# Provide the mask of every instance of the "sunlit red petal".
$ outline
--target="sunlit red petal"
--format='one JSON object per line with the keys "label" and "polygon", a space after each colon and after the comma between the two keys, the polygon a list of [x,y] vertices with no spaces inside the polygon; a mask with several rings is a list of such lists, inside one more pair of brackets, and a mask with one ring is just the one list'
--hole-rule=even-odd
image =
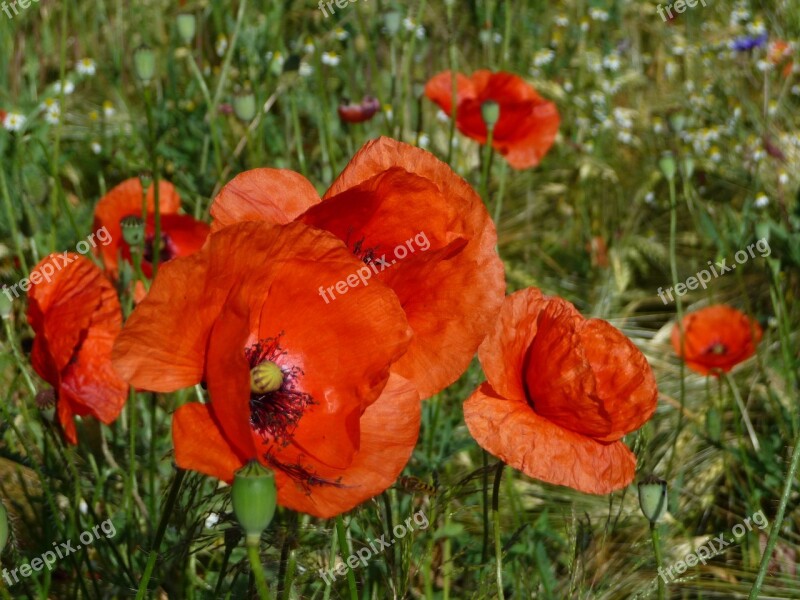
{"label": "sunlit red petal", "polygon": [[[425,87],[425,93],[428,98],[440,106],[441,109],[448,115],[452,115],[453,79],[450,71],[444,71],[432,77],[427,83]],[[456,73],[456,92],[457,104],[467,99],[474,98],[476,94],[473,82],[467,77],[460,73]]]}
{"label": "sunlit red petal", "polygon": [[248,458],[240,458],[226,439],[209,409],[208,405],[193,402],[182,406],[173,414],[172,431],[176,463],[180,468],[193,470],[231,483],[235,472],[247,462]]}

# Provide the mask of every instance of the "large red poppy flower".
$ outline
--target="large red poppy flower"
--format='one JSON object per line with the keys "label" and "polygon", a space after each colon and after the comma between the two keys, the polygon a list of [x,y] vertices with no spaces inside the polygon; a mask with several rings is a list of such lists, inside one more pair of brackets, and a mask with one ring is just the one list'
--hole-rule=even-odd
{"label": "large red poppy flower", "polygon": [[655,411],[657,398],[655,378],[644,356],[622,333],[604,320],[583,318],[570,303],[562,299],[543,296],[536,287],[513,293],[506,299],[494,331],[488,335],[479,350],[479,357],[488,381],[480,386],[464,404],[465,421],[472,435],[484,449],[533,478],[594,494],[604,494],[627,486],[635,476],[636,458],[620,439],[646,422]]}
{"label": "large red poppy flower", "polygon": [[714,305],[685,315],[682,322],[684,334],[684,351],[682,356],[680,331],[677,322],[673,327],[671,339],[674,350],[679,357],[684,356],[686,363],[690,368],[699,373],[719,376],[720,371],[728,372],[736,365],[754,355],[756,346],[762,338],[762,330],[759,324],[737,309],[724,305]]}
{"label": "large red poppy flower", "polygon": [[117,418],[126,400],[127,386],[114,370],[111,363],[111,350],[122,321],[120,304],[112,285],[92,262],[77,254],[66,253],[50,255],[35,267],[30,276],[28,320],[35,333],[31,359],[35,371],[55,389],[58,416],[67,440],[74,444],[78,441],[73,415],[91,415],[108,425]]}
{"label": "large red poppy flower", "polygon": [[[556,105],[541,97],[535,89],[518,76],[505,72],[493,73],[487,70],[478,70],[469,78],[460,73],[456,75],[457,97],[457,108],[456,125],[463,134],[483,144],[487,142],[487,129],[481,111],[484,102],[493,101],[499,105],[500,115],[493,132],[492,146],[503,155],[513,168],[522,169],[537,166],[553,144],[560,124],[560,118]],[[424,89],[427,97],[439,105],[446,114],[452,115],[452,79],[450,71],[444,71],[431,78]]]}
{"label": "large red poppy flower", "polygon": [[[144,301],[133,312],[114,347],[114,367],[134,386],[163,393],[206,382],[211,402],[185,404],[174,414],[173,429],[176,461],[181,467],[196,470],[230,482],[235,471],[253,457],[275,470],[279,504],[322,517],[338,514],[383,491],[393,482],[409,458],[418,436],[420,413],[419,396],[413,386],[397,374],[389,378],[389,366],[406,351],[412,333],[395,294],[381,282],[350,288],[348,292],[327,305],[319,298],[318,287],[331,279],[344,281],[364,265],[340,241],[328,233],[296,222],[283,226],[260,222],[236,224],[211,235],[206,245],[197,254],[165,263]],[[251,369],[278,366],[283,376],[278,388],[263,393],[251,385]]]}
{"label": "large red poppy flower", "polygon": [[[496,250],[496,230],[483,204],[472,188],[445,164],[426,151],[384,137],[365,144],[320,200],[315,188],[299,174],[287,170],[257,169],[240,174],[225,186],[211,207],[213,230],[251,219],[283,224],[296,220],[333,233],[364,263],[366,272],[373,272],[366,286],[376,279],[390,286],[399,298],[414,333],[410,348],[392,370],[413,383],[424,399],[442,390],[464,372],[493,322],[505,294],[504,268]],[[323,282],[319,302],[337,302],[334,277]]]}
{"label": "large red poppy flower", "polygon": [[[95,209],[94,225],[96,230],[106,228],[110,242],[96,245],[107,272],[115,279],[118,274],[118,262],[120,255],[125,261],[130,261],[130,250],[123,238],[120,222],[124,217],[131,216],[142,217],[143,188],[139,177],[126,180],[112,189],[99,201]],[[208,225],[189,216],[177,214],[180,208],[180,197],[170,182],[162,181],[159,184],[159,205],[161,216],[161,240],[160,261],[163,262],[179,256],[187,256],[197,251],[204,243],[209,231]],[[147,218],[145,226],[145,251],[142,263],[143,273],[149,277],[152,273],[151,263],[154,245],[154,195],[155,187],[150,185],[147,195]]]}

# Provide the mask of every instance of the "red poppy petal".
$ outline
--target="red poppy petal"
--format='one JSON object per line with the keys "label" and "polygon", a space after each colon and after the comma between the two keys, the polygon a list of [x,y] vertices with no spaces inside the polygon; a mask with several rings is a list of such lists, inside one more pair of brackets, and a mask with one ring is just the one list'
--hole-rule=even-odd
{"label": "red poppy petal", "polygon": [[[98,203],[95,208],[94,219],[94,229],[98,230],[104,227],[107,232],[108,244],[101,243],[97,245],[97,251],[101,257],[107,271],[116,277],[118,255],[126,246],[122,234],[120,221],[123,217],[131,215],[142,217],[143,190],[140,178],[136,177],[124,181],[108,192]],[[161,180],[159,184],[159,210],[162,215],[177,213],[180,208],[180,198],[174,187],[169,182]],[[155,211],[155,186],[151,185],[148,189],[147,198],[147,214]]]}
{"label": "red poppy petal", "polygon": [[420,424],[420,407],[419,396],[411,383],[396,375],[392,375],[379,399],[368,408],[361,417],[361,430],[360,449],[347,469],[342,470],[322,468],[317,471],[317,476],[338,483],[334,485],[319,484],[312,487],[310,495],[307,489],[280,471],[276,473],[279,502],[282,506],[323,518],[329,518],[347,511],[387,489],[396,479],[410,458],[417,441]]}
{"label": "red poppy petal", "polygon": [[479,360],[489,383],[499,394],[508,399],[527,402],[527,395],[524,385],[527,351],[536,335],[538,318],[541,310],[546,306],[549,299],[543,295],[539,289],[531,287],[513,293],[505,298],[495,325],[479,348]]}
{"label": "red poppy petal", "polygon": [[75,413],[72,407],[70,398],[69,397],[57,400],[57,410],[58,418],[63,430],[64,436],[70,444],[75,445],[78,443],[77,432],[74,420]]}
{"label": "red poppy petal", "polygon": [[622,442],[603,443],[562,428],[538,415],[526,405],[501,398],[488,384],[482,384],[464,404],[464,416],[468,429],[479,445],[514,468],[533,478],[553,484],[566,486],[585,493],[606,494],[625,487],[634,479],[637,458]]}
{"label": "red poppy petal", "polygon": [[[452,77],[450,71],[444,71],[432,77],[427,83],[425,87],[425,93],[428,98],[440,106],[441,109],[448,115],[452,115]],[[464,100],[475,97],[475,91],[473,82],[468,78],[460,73],[456,73],[457,99],[457,104]]]}
{"label": "red poppy petal", "polygon": [[264,221],[276,224],[284,224],[289,223],[312,206],[320,202],[319,194],[310,182],[304,176],[289,170],[261,168],[247,171],[238,175],[223,188],[212,204],[210,212],[213,218],[212,231],[216,231],[229,225],[244,221]]}
{"label": "red poppy petal", "polygon": [[247,462],[240,458],[222,434],[207,405],[192,402],[182,406],[173,414],[172,431],[176,463],[180,468],[198,471],[231,484],[235,472]]}

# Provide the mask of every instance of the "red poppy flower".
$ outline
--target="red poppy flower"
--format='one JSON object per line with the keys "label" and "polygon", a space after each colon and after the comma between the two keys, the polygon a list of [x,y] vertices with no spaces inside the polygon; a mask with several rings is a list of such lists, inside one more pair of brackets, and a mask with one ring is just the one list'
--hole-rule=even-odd
{"label": "red poppy flower", "polygon": [[[98,203],[95,209],[94,227],[97,231],[105,226],[110,242],[96,245],[108,273],[115,279],[118,274],[118,262],[120,255],[125,261],[130,261],[130,249],[123,239],[120,221],[127,216],[142,216],[143,189],[139,177],[126,180],[109,191]],[[187,256],[197,251],[204,243],[209,231],[209,226],[189,216],[177,214],[180,208],[180,197],[170,182],[162,181],[159,184],[159,201],[161,217],[161,242],[160,261],[164,262],[178,256]],[[154,188],[151,184],[147,194],[147,218],[145,232],[145,253],[142,263],[142,270],[146,276],[150,277],[152,273],[151,259],[153,254],[154,240]]]}
{"label": "red poppy flower", "polygon": [[636,458],[620,439],[646,422],[655,411],[657,395],[655,379],[645,357],[622,333],[603,320],[583,318],[570,303],[562,299],[543,296],[537,288],[529,288],[510,295],[502,308],[494,331],[488,335],[479,350],[479,357],[488,381],[480,386],[464,404],[465,421],[472,435],[484,449],[533,478],[594,494],[604,494],[627,486],[634,478]]}
{"label": "red poppy flower", "polygon": [[343,121],[351,123],[360,123],[371,119],[378,111],[380,107],[379,101],[375,98],[367,95],[360,104],[354,104],[350,103],[341,105],[337,109],[339,117]]}
{"label": "red poppy flower", "polygon": [[[698,373],[719,376],[719,371],[728,372],[736,365],[755,354],[755,348],[762,338],[762,330],[759,324],[737,309],[724,305],[714,305],[685,315],[682,323],[684,334],[684,357],[688,366]],[[673,347],[677,355],[681,356],[681,339],[680,330],[677,323],[673,327],[671,338]]]}
{"label": "red poppy flower", "polygon": [[[476,72],[469,78],[460,73],[456,75],[457,93],[457,110],[456,125],[463,134],[483,144],[487,141],[487,131],[481,108],[484,102],[493,101],[500,106],[500,115],[493,132],[492,146],[503,155],[513,168],[522,169],[536,166],[552,146],[556,137],[560,121],[560,117],[556,105],[542,98],[535,89],[518,76],[504,72],[493,73],[485,69]],[[446,114],[452,115],[452,78],[449,70],[432,77],[425,86],[426,96],[439,105]]]}
{"label": "red poppy flower", "polygon": [[103,275],[102,271],[84,256],[69,254],[49,255],[35,267],[30,276],[28,320],[35,333],[31,359],[35,371],[55,389],[58,416],[68,442],[77,444],[77,434],[73,416],[91,415],[108,425],[117,418],[126,400],[127,386],[114,370],[111,363],[111,351],[115,338],[121,327],[121,308],[113,286]]}
{"label": "red poppy flower", "polygon": [[[275,470],[279,504],[325,518],[346,511],[390,486],[405,465],[417,440],[420,416],[419,395],[411,384],[396,374],[389,378],[389,366],[406,351],[412,333],[395,294],[381,282],[352,287],[346,294],[327,305],[318,297],[318,285],[331,279],[344,280],[364,265],[340,241],[328,233],[295,222],[285,226],[259,222],[237,224],[211,235],[203,249],[189,257],[176,259],[164,265],[145,299],[133,312],[114,347],[114,367],[135,387],[166,393],[205,381],[211,401],[207,404],[191,403],[180,407],[173,417],[173,436],[177,464],[231,482],[235,471],[253,457]],[[252,376],[259,382],[261,369],[281,369],[276,388],[262,389],[251,382],[251,370],[258,368]]]}
{"label": "red poppy flower", "polygon": [[[483,204],[472,188],[445,164],[426,151],[384,137],[364,145],[321,199],[311,184],[300,175],[286,170],[256,169],[242,173],[225,186],[211,207],[212,231],[240,221],[259,220],[283,224],[296,219],[337,235],[364,264],[365,273],[373,272],[365,286],[378,279],[396,292],[415,335],[407,352],[392,370],[413,383],[424,399],[442,390],[464,372],[493,322],[502,303],[505,289],[504,269],[496,250],[496,230]],[[330,277],[320,287],[321,296],[333,302],[335,278]]]}

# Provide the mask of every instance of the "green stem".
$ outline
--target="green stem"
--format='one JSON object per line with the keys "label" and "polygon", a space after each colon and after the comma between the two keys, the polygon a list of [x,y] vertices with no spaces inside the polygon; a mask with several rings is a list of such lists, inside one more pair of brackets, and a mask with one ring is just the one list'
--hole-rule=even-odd
{"label": "green stem", "polygon": [[263,566],[260,559],[258,548],[258,539],[252,539],[247,541],[247,553],[256,584],[260,600],[270,600],[271,598],[264,574]]}
{"label": "green stem", "polygon": [[490,166],[492,161],[493,150],[492,146],[493,138],[493,127],[487,127],[487,135],[485,153],[483,164],[481,182],[481,196],[488,207],[489,200],[488,195]]}
{"label": "green stem", "polygon": [[652,522],[650,524],[651,537],[654,553],[659,574],[657,578],[658,582],[658,600],[664,600],[665,596],[665,584],[664,580],[661,576],[660,573],[663,568],[663,560],[660,543],[660,536],[657,524]]}
{"label": "green stem", "polygon": [[144,92],[149,138],[149,149],[151,166],[154,204],[154,235],[152,265],[152,279],[155,279],[160,261],[161,241],[160,187],[160,177],[158,167],[157,143],[155,125],[152,109],[151,89],[147,87]]}
{"label": "green stem", "polygon": [[760,597],[760,593],[772,555],[778,540],[786,508],[791,495],[794,482],[800,460],[800,431],[794,439],[792,455],[787,473],[781,498],[770,532],[764,552],[762,556],[757,576],[749,595],[749,600],[756,600]]}
{"label": "green stem", "polygon": [[[347,542],[345,528],[342,516],[337,514],[336,521],[336,527],[339,546],[343,562],[345,561],[349,555],[349,548]],[[347,577],[351,600],[358,600],[358,597],[355,578],[353,571],[348,564]]]}
{"label": "green stem", "polygon": [[151,547],[145,571],[140,582],[136,597],[136,600],[142,600],[146,597],[147,587],[158,557],[160,547],[171,515],[177,500],[182,482],[186,474],[185,470],[178,468],[176,474],[174,475],[172,484],[166,504],[161,516],[155,538]]}
{"label": "green stem", "polygon": [[0,191],[2,194],[7,217],[16,250],[16,254],[25,273],[31,273],[26,259],[24,255],[22,247],[16,220],[5,177],[5,171],[0,168]]}
{"label": "green stem", "polygon": [[454,30],[453,7],[454,3],[447,3],[447,10],[449,34],[449,57],[452,88],[450,118],[450,127],[448,139],[447,163],[452,166],[453,143],[454,139],[458,109],[457,92],[457,78],[458,62],[455,42],[456,38],[456,33]]}
{"label": "green stem", "polygon": [[499,461],[496,470],[493,487],[492,505],[496,569],[496,579],[498,598],[504,600],[504,596],[502,574],[502,549],[500,519],[499,506],[499,491],[504,465],[503,461]]}

